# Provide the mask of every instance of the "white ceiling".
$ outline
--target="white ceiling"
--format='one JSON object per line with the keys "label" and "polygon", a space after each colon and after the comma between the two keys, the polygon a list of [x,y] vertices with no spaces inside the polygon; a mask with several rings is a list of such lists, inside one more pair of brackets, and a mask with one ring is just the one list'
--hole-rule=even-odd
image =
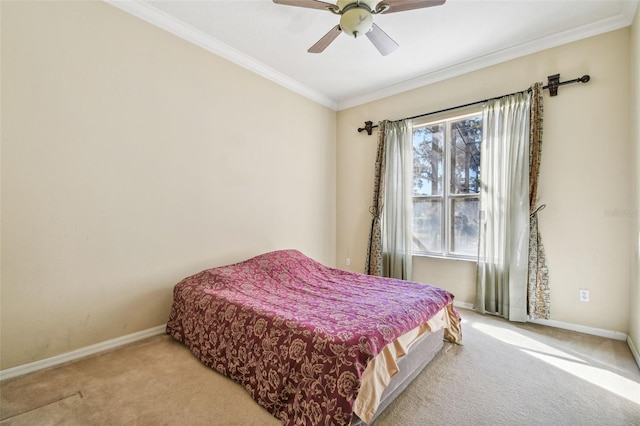
{"label": "white ceiling", "polygon": [[326,11],[279,5],[269,0],[161,0],[104,0],[115,6],[156,25],[335,110],[340,110],[559,45],[628,26],[632,21],[638,5],[637,0],[448,0],[443,6],[375,16],[375,22],[401,46],[388,56],[381,56],[366,37],[352,38],[345,34],[340,35],[322,54],[309,54],[306,50],[338,23],[339,17]]}

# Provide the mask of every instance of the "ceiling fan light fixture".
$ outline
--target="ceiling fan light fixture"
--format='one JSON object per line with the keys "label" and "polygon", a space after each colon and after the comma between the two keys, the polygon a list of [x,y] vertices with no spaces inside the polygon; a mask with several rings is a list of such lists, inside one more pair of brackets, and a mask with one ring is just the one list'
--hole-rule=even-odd
{"label": "ceiling fan light fixture", "polygon": [[364,8],[359,7],[355,7],[347,10],[341,15],[340,24],[342,31],[354,37],[364,34],[371,30],[373,23],[373,18],[371,13]]}
{"label": "ceiling fan light fixture", "polygon": [[340,16],[340,22],[308,50],[309,53],[322,53],[343,31],[354,38],[364,34],[384,57],[399,48],[398,44],[377,25],[373,21],[373,15],[385,13],[392,13],[443,5],[447,0],[337,0],[333,3],[321,0],[272,0],[277,4],[315,9],[321,9]]}

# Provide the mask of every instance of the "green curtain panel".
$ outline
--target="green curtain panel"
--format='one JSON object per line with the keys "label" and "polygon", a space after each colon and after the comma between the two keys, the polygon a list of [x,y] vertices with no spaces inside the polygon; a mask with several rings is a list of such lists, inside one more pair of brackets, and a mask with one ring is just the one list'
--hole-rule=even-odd
{"label": "green curtain panel", "polygon": [[480,226],[475,309],[482,313],[490,313],[502,316],[513,321],[527,321],[527,290],[529,223],[529,178],[527,173],[529,162],[529,127],[530,93],[526,91],[487,102],[483,109],[483,121],[484,137],[481,160],[481,189]]}
{"label": "green curtain panel", "polygon": [[413,132],[411,120],[402,120],[388,123],[385,128],[386,162],[384,205],[382,211],[383,276],[389,277],[410,280],[412,272],[412,218],[413,212],[412,205],[413,149]]}

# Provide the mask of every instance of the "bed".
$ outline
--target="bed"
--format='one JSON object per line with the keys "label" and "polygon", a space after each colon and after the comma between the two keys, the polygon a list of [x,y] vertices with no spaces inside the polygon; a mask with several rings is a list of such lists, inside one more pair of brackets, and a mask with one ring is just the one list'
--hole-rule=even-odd
{"label": "bed", "polygon": [[244,386],[253,399],[286,425],[313,424],[369,424],[398,395],[440,349],[443,338],[456,343],[461,343],[460,317],[453,307],[454,296],[445,290],[429,285],[395,279],[376,277],[328,267],[295,250],[278,250],[236,264],[209,269],[184,279],[174,287],[173,301],[166,332],[184,344],[205,364]]}

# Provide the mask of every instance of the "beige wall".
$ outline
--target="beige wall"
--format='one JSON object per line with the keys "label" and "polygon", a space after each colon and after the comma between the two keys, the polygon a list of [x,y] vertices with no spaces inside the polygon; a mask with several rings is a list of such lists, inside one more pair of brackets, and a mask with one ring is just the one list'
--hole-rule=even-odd
{"label": "beige wall", "polygon": [[[632,27],[529,56],[337,113],[319,105],[103,3],[0,2],[1,36],[1,193],[0,370],[31,362],[165,323],[173,285],[185,276],[211,266],[232,262],[267,250],[294,247],[323,262],[362,272],[369,226],[375,137],[355,132],[366,120],[395,119],[519,90],[558,71],[564,79],[591,73],[592,81],[586,85],[562,87],[558,98],[545,97],[545,140],[540,198],[549,207],[539,216],[549,259],[554,320],[629,333],[637,347],[640,340],[640,289],[639,218],[605,216],[605,211],[640,208],[640,186],[629,187],[630,176],[640,180],[640,120],[636,120],[640,98],[638,83],[640,51],[638,15]],[[475,262],[416,258],[413,278],[450,289],[460,302],[473,303]],[[578,288],[590,289],[592,302],[578,303]]]}
{"label": "beige wall", "polygon": [[[631,121],[632,143],[635,149],[635,155],[629,156],[632,160],[634,173],[632,181],[634,184],[632,197],[635,215],[632,215],[633,224],[631,235],[631,246],[629,251],[633,257],[631,269],[630,316],[629,337],[636,350],[640,352],[640,117],[640,10],[637,10],[631,30],[631,104]],[[640,365],[640,354],[636,352],[636,359]]]}
{"label": "beige wall", "polygon": [[273,249],[296,248],[324,263],[335,263],[335,211],[336,113],[102,2],[1,2],[2,34],[2,181],[1,370],[166,323],[174,286],[181,278],[209,267],[236,261]]}
{"label": "beige wall", "polygon": [[[630,133],[629,58],[629,28],[541,52],[340,112],[338,116],[337,181],[337,265],[362,272],[370,223],[369,207],[371,203],[376,137],[355,131],[367,120],[395,119],[441,109],[524,89],[536,80],[545,81],[546,76],[560,72],[562,81],[590,73],[592,80],[588,84],[561,87],[556,98],[545,95],[544,143],[539,198],[547,207],[540,215],[540,226],[548,257],[552,296],[552,320],[621,332],[629,331],[629,315],[631,219],[627,217],[610,217],[605,212],[632,208],[630,181],[632,174]],[[475,263],[422,258],[414,258],[414,280],[432,283],[451,290],[460,302],[473,303],[475,292]],[[579,302],[578,295],[581,288],[590,290],[591,302]],[[350,267],[344,266],[347,256],[352,262]]]}

